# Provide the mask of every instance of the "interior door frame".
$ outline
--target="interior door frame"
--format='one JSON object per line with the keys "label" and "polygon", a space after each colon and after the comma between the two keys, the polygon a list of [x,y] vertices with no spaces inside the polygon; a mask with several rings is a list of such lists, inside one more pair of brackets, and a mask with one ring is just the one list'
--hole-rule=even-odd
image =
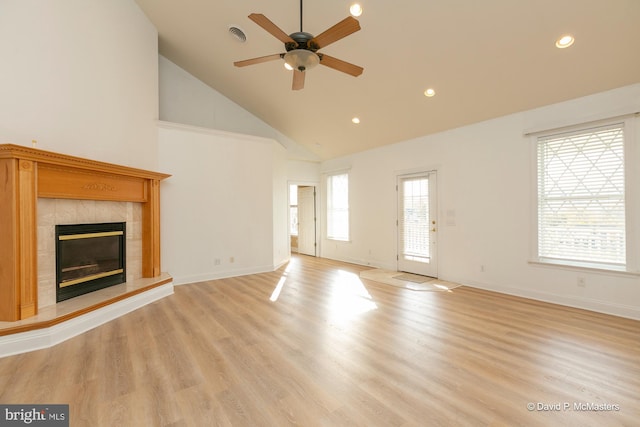
{"label": "interior door frame", "polygon": [[[435,273],[431,273],[434,277],[438,277],[440,260],[440,252],[439,248],[441,240],[439,211],[441,206],[440,199],[440,187],[441,173],[439,167],[424,167],[402,171],[397,171],[395,175],[396,197],[396,270],[400,271],[400,256],[401,252],[400,243],[400,220],[399,216],[400,208],[400,190],[399,186],[402,179],[414,177],[427,176],[431,174],[435,174],[435,197],[433,201],[435,204],[435,209],[430,209],[430,221],[435,220],[435,224],[429,224],[429,228],[435,227],[436,231],[435,238],[435,246],[436,254],[434,262]],[[429,194],[430,202],[433,195]]]}
{"label": "interior door frame", "polygon": [[[288,224],[290,224],[290,211],[289,207],[290,195],[290,190],[292,185],[313,187],[315,191],[315,253],[315,257],[320,257],[320,247],[321,241],[320,237],[321,228],[319,219],[320,207],[319,199],[320,195],[320,183],[313,181],[307,181],[289,180],[287,183],[287,212]],[[291,254],[291,234],[290,227],[287,227],[287,238],[289,254]]]}

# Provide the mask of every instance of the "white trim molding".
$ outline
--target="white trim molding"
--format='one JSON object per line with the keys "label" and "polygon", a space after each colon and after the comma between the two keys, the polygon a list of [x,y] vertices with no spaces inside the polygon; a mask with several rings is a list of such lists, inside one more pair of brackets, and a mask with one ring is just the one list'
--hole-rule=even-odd
{"label": "white trim molding", "polygon": [[0,358],[51,347],[99,326],[174,293],[173,282],[165,284],[85,314],[53,326],[46,328],[3,336],[0,336]]}
{"label": "white trim molding", "polygon": [[475,281],[463,280],[460,281],[452,280],[453,282],[462,284],[470,287],[529,299],[554,304],[616,316],[636,320],[640,320],[640,308],[636,306],[609,302],[575,295],[570,296],[513,287],[497,285],[491,285]]}

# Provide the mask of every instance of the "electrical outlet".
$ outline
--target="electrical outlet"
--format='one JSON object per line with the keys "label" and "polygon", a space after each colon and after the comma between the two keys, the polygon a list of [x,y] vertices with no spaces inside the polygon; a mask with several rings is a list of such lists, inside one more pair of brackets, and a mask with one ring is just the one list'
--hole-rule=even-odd
{"label": "electrical outlet", "polygon": [[481,272],[485,272],[486,271],[485,269],[485,265],[480,265],[480,270]]}
{"label": "electrical outlet", "polygon": [[584,277],[578,277],[577,280],[577,286],[582,288],[586,287],[586,281]]}
{"label": "electrical outlet", "polygon": [[231,263],[234,263],[235,261],[235,259],[232,255],[229,259],[230,264]]}
{"label": "electrical outlet", "polygon": [[219,258],[215,258],[214,261],[214,265],[219,265],[221,264],[221,260]]}

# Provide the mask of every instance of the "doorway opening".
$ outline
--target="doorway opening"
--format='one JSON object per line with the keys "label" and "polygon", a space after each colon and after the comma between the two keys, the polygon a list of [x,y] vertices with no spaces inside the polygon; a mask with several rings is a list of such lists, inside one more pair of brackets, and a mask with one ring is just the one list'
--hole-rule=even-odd
{"label": "doorway opening", "polygon": [[289,231],[291,252],[301,254],[313,256],[317,256],[317,236],[316,193],[316,185],[291,184],[289,187]]}

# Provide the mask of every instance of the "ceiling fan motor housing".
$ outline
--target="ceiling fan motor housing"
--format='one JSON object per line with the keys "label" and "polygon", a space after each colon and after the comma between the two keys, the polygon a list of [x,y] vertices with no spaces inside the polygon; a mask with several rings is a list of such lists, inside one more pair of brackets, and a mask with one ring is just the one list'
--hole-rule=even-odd
{"label": "ceiling fan motor housing", "polygon": [[296,32],[289,35],[297,43],[285,43],[285,48],[287,52],[296,49],[302,49],[309,50],[314,52],[318,50],[320,46],[314,46],[314,43],[309,43],[314,37],[312,34],[304,32]]}

